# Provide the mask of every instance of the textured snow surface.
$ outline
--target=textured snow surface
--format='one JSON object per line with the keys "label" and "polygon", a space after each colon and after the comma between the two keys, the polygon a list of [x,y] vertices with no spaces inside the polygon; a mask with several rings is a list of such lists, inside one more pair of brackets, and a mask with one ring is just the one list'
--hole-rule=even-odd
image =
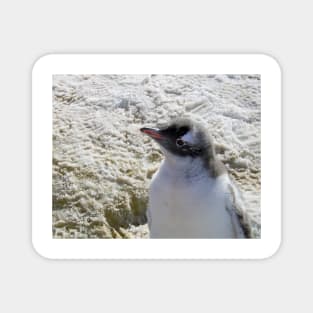
{"label": "textured snow surface", "polygon": [[138,131],[141,126],[151,126],[178,116],[188,116],[206,125],[215,141],[218,156],[226,165],[230,174],[240,187],[250,216],[254,237],[260,237],[260,121],[261,117],[260,102],[260,75],[53,75],[53,238],[148,238],[148,231],[145,213],[148,197],[149,180],[157,169],[162,158],[158,145]]}

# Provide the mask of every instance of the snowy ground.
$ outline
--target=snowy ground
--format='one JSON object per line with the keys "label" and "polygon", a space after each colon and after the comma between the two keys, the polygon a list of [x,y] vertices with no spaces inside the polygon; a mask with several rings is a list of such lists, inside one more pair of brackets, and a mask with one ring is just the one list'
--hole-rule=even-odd
{"label": "snowy ground", "polygon": [[138,131],[140,127],[166,121],[176,116],[186,115],[198,120],[208,127],[215,141],[218,155],[228,168],[231,175],[237,182],[241,189],[251,218],[254,237],[260,238],[260,121],[261,117],[260,102],[260,75],[54,75],[53,81],[53,238],[147,238],[148,234],[145,215],[149,182],[163,157],[155,143]]}

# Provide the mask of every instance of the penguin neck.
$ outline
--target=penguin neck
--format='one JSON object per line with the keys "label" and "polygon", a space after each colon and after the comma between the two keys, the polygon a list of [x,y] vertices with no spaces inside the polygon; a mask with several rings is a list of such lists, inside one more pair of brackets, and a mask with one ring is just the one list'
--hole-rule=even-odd
{"label": "penguin neck", "polygon": [[194,158],[188,156],[182,157],[176,156],[169,154],[165,154],[165,158],[163,162],[164,167],[169,174],[173,176],[180,177],[183,179],[191,180],[193,179],[198,180],[209,176],[208,173],[208,169],[204,165],[203,160],[199,157]]}

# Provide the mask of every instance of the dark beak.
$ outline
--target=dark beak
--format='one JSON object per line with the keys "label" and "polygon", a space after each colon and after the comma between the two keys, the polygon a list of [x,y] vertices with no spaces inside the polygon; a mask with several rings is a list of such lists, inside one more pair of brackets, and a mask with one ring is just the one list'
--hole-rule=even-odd
{"label": "dark beak", "polygon": [[150,128],[144,127],[140,129],[140,131],[146,134],[152,138],[155,139],[159,140],[164,138],[159,129],[155,128]]}

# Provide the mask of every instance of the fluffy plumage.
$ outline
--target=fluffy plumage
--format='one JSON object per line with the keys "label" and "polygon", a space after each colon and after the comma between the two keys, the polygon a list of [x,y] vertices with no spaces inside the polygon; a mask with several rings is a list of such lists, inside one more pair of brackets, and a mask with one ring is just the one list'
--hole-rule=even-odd
{"label": "fluffy plumage", "polygon": [[153,138],[159,145],[165,157],[159,169],[154,175],[151,182],[149,193],[148,219],[151,238],[242,238],[249,237],[249,229],[247,225],[242,202],[239,192],[234,183],[229,177],[226,168],[216,157],[213,141],[208,132],[203,126],[188,119],[177,119],[167,124],[161,125],[156,128],[142,128],[141,131]]}

